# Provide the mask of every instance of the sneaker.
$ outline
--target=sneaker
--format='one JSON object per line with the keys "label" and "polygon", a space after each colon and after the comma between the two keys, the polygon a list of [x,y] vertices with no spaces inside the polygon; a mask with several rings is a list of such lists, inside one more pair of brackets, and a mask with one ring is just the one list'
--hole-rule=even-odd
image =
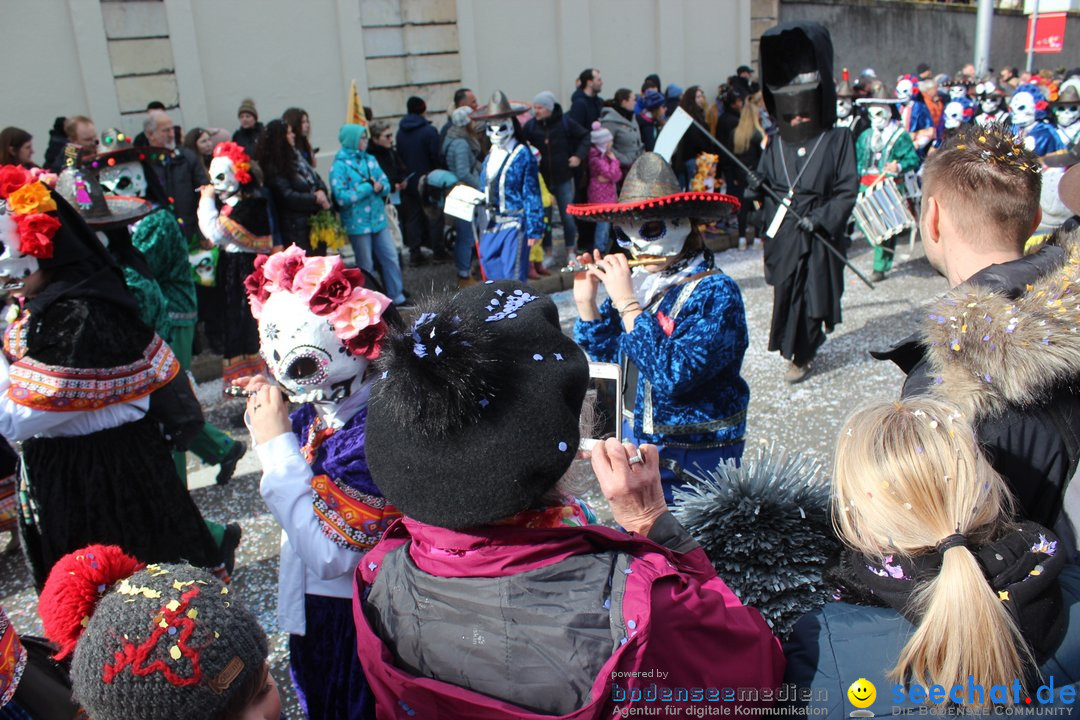
{"label": "sneaker", "polygon": [[871,275],[871,282],[882,282],[885,278],[885,273],[880,271],[874,270]]}
{"label": "sneaker", "polygon": [[219,464],[220,468],[216,479],[216,483],[223,486],[228,484],[232,478],[239,461],[246,453],[247,447],[243,441],[235,441],[222,459]]}
{"label": "sneaker", "polygon": [[233,574],[235,563],[235,559],[236,551],[240,543],[242,533],[242,529],[240,525],[236,523],[231,523],[226,525],[222,542],[220,549],[224,567],[229,577]]}
{"label": "sneaker", "polygon": [[812,371],[812,363],[808,362],[801,366],[797,365],[792,361],[786,370],[784,376],[785,381],[789,384],[796,384],[806,379]]}
{"label": "sneaker", "polygon": [[527,278],[530,280],[535,280],[541,278],[540,274],[536,271],[535,263],[529,263],[527,270]]}

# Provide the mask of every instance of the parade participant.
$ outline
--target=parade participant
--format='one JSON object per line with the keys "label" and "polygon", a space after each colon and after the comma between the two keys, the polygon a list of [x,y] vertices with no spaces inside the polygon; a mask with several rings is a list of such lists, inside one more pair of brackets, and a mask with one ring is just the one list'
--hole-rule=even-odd
{"label": "parade participant", "polygon": [[253,613],[211,575],[187,564],[144,564],[115,546],[89,545],[61,558],[46,584],[38,608],[47,637],[60,648],[56,658],[69,665],[75,699],[93,720],[185,720],[192,717],[210,720],[279,720],[281,703],[276,683],[269,670],[267,637]]}
{"label": "parade participant", "polygon": [[[126,224],[108,231],[111,252],[125,269],[125,276],[140,302],[144,321],[149,321],[147,307],[141,303],[154,296],[153,289],[140,289],[148,275],[157,283],[165,300],[168,323],[167,328],[155,323],[153,327],[169,345],[185,373],[190,369],[198,314],[197,296],[188,258],[189,245],[180,218],[173,216],[171,201],[152,168],[156,164],[169,162],[169,152],[149,147],[132,147],[130,138],[120,130],[110,129],[103,133],[101,145],[106,151],[91,158],[83,168],[95,174],[106,194],[149,200],[158,209],[130,227]],[[247,446],[231,438],[211,423],[205,423],[200,431],[193,436],[188,448],[208,465],[219,465],[217,484],[228,484]],[[176,451],[173,458],[181,479],[187,481],[186,454]],[[219,543],[225,540],[216,524],[213,529]],[[75,207],[82,211],[86,209],[76,196]],[[93,226],[96,222],[91,213],[87,221]],[[126,246],[138,252],[122,253]]]}
{"label": "parade participant", "polygon": [[486,193],[489,218],[487,227],[480,232],[479,259],[482,271],[486,280],[513,279],[526,280],[529,266],[529,248],[542,240],[544,230],[542,200],[538,183],[538,166],[524,139],[521,126],[516,117],[527,109],[524,105],[511,105],[502,91],[495,91],[488,106],[478,114],[474,114],[472,119],[488,121],[487,136],[491,143],[491,148],[481,167],[481,181]]}
{"label": "parade participant", "polygon": [[770,225],[765,246],[765,279],[775,290],[768,348],[790,361],[784,378],[790,383],[801,382],[810,373],[812,360],[828,333],[842,320],[840,302],[843,289],[843,263],[812,234],[817,232],[841,254],[846,252],[845,229],[857,195],[858,182],[853,141],[849,131],[833,128],[835,111],[834,85],[831,81],[833,52],[830,34],[821,24],[797,22],[777,25],[763,34],[760,47],[764,99],[770,114],[778,120],[779,138],[767,146],[755,177],[750,179],[751,190],[764,180],[780,195],[786,195],[804,220],[795,220],[770,197],[764,199],[763,220]]}
{"label": "parade participant", "polygon": [[1052,109],[1056,123],[1056,130],[1064,149],[1072,149],[1080,138],[1080,80],[1076,79],[1065,80],[1059,91],[1057,99],[1051,102]]}
{"label": "parade participant", "polygon": [[[562,331],[555,303],[518,282],[476,285],[427,305],[411,329],[392,331],[376,369],[368,422],[367,459],[387,499],[405,513],[358,567],[354,599],[358,652],[384,718],[406,715],[503,720],[547,716],[594,720],[633,712],[632,687],[686,688],[712,686],[775,688],[783,663],[779,648],[757,611],[743,606],[716,574],[701,549],[667,510],[659,483],[659,458],[655,446],[634,447],[609,439],[593,448],[592,467],[622,531],[596,525],[588,508],[580,499],[582,470],[575,466],[589,373],[585,355]],[[665,678],[639,683],[629,677],[643,668],[665,668]],[[755,699],[731,702],[737,714],[767,703]],[[690,698],[678,706],[702,712],[709,702]]]}
{"label": "parade participant", "polygon": [[239,144],[232,141],[218,144],[214,149],[209,172],[212,184],[202,187],[198,213],[200,230],[205,238],[221,249],[215,278],[223,293],[224,329],[223,388],[229,388],[237,378],[259,374],[265,369],[260,358],[257,325],[251,314],[243,283],[253,270],[256,255],[269,253],[273,247],[267,202],[252,171],[250,158]]}
{"label": "parade participant", "polygon": [[64,554],[91,542],[113,542],[155,561],[174,561],[182,557],[207,568],[223,566],[223,557],[173,466],[157,417],[148,417],[151,395],[176,378],[181,366],[167,344],[139,319],[137,305],[125,286],[120,269],[79,214],[64,200],[15,165],[0,168],[0,239],[5,247],[0,259],[0,279],[22,303],[22,313],[5,331],[4,357],[0,359],[0,432],[11,442],[21,442],[22,463],[21,484],[23,541],[36,585],[40,588],[53,564]]}
{"label": "parade participant", "polygon": [[991,461],[1017,499],[1020,516],[1054,530],[1071,554],[1075,551],[1075,529],[1070,527],[1066,490],[1080,490],[1080,484],[1070,481],[1080,441],[1075,418],[1080,417],[1080,392],[1076,391],[1080,349],[1071,330],[1075,314],[1059,310],[1075,306],[1074,266],[1080,259],[1080,237],[1068,234],[1024,257],[1024,244],[1040,222],[1041,162],[1004,126],[969,127],[932,155],[923,168],[923,193],[920,233],[929,263],[946,277],[952,290],[932,304],[920,331],[874,357],[895,362],[906,374],[902,396],[934,393],[957,405],[975,427]]}
{"label": "parade participant", "polygon": [[837,96],[836,107],[837,120],[835,127],[848,129],[852,133],[852,137],[857,139],[870,125],[860,106],[856,104],[855,99],[857,94],[850,80],[848,68],[843,68],[841,82],[837,84],[836,92]]}
{"label": "parade participant", "polygon": [[[882,687],[905,688],[899,699],[890,700],[894,714],[915,714],[921,709],[916,687],[963,688],[948,698],[956,705],[929,707],[950,714],[987,716],[1002,714],[1053,676],[1052,698],[1039,691],[1039,702],[1056,703],[1080,684],[1080,568],[1066,563],[1061,544],[1050,530],[1031,522],[1015,523],[1009,489],[983,456],[974,433],[953,405],[929,398],[913,398],[899,403],[883,402],[864,407],[848,419],[838,438],[832,488],[833,521],[847,547],[830,573],[837,599],[801,618],[785,646],[788,663],[785,681],[807,690],[810,707],[829,717],[845,717],[850,677],[865,679],[879,688],[878,708],[883,704]],[[993,698],[992,686],[1018,687],[1023,691]]]}
{"label": "parade participant", "polygon": [[[859,105],[866,108],[872,126],[856,140],[856,167],[860,182],[859,193],[865,192],[881,181],[902,183],[903,175],[917,170],[921,162],[910,136],[898,125],[896,111],[897,101],[883,98],[865,98],[858,101]],[[881,281],[892,267],[897,237],[893,236],[874,247],[873,282]]]}
{"label": "parade participant", "polygon": [[[712,253],[705,248],[699,225],[728,216],[739,204],[733,197],[715,193],[681,193],[672,169],[658,154],[645,153],[630,169],[617,203],[573,206],[572,213],[588,221],[613,223],[617,240],[637,261],[654,260],[631,271],[625,255],[583,254],[578,262],[597,266],[575,276],[574,296],[580,318],[575,327],[574,338],[595,361],[630,363],[638,379],[627,388],[634,393],[633,438],[660,446],[665,498],[670,502],[673,488],[687,482],[684,469],[713,467],[727,459],[739,460],[743,453],[749,390],[740,373],[748,337],[742,296],[734,280],[715,267]],[[596,296],[601,283],[609,298],[597,309]]]}
{"label": "parade participant", "polygon": [[943,127],[941,140],[937,144],[939,146],[957,133],[964,125],[972,123],[975,117],[975,105],[965,97],[948,101],[943,114]]}
{"label": "parade participant", "polygon": [[1028,83],[1018,86],[1009,101],[1010,115],[1013,133],[1023,139],[1024,147],[1041,157],[1065,148],[1058,134],[1047,119],[1048,104],[1042,89],[1037,85]]}
{"label": "parade participant", "polygon": [[918,151],[924,157],[936,135],[933,119],[925,103],[921,101],[922,97],[919,88],[919,80],[914,76],[909,74],[898,77],[896,88],[896,96],[901,102],[900,110],[901,124],[905,131],[909,133]]}
{"label": "parade participant", "polygon": [[[356,720],[373,717],[372,700],[356,655],[356,638],[351,614],[352,576],[357,565],[398,513],[384,501],[369,472],[364,447],[370,387],[369,362],[378,357],[386,323],[381,319],[391,300],[380,293],[365,289],[361,269],[346,269],[340,257],[308,257],[296,246],[269,257],[257,256],[255,272],[246,281],[253,315],[258,319],[261,348],[276,387],[260,375],[245,382],[249,396],[246,417],[264,471],[259,492],[284,531],[279,567],[278,626],[289,634],[290,667],[300,703],[310,720]],[[299,407],[290,417],[282,389]]]}
{"label": "parade participant", "polygon": [[976,99],[979,105],[979,111],[975,118],[975,123],[981,126],[999,122],[1009,124],[1009,114],[1005,105],[1004,94],[995,84],[993,80],[988,79],[975,85]]}

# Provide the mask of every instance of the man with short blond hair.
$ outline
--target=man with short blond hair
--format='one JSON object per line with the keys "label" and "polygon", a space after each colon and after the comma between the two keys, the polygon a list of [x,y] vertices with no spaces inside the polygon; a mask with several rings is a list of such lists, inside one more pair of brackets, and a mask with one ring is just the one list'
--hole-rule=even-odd
{"label": "man with short blond hair", "polygon": [[90,118],[82,115],[68,117],[64,124],[64,131],[69,143],[79,146],[79,154],[82,159],[98,153],[99,141],[95,125]]}
{"label": "man with short blond hair", "polygon": [[1075,308],[1080,302],[1080,287],[1074,289],[1073,269],[1080,260],[1080,234],[1063,235],[1026,257],[1024,244],[1040,223],[1041,166],[1037,157],[1023,146],[1003,124],[965,128],[925,162],[920,230],[927,261],[947,279],[952,291],[931,304],[922,330],[875,358],[892,360],[907,374],[901,396],[935,394],[949,400],[976,427],[981,445],[1016,497],[1019,516],[1055,530],[1070,556],[1075,556],[1080,483],[1070,483],[1080,459],[1080,334],[1074,333]]}

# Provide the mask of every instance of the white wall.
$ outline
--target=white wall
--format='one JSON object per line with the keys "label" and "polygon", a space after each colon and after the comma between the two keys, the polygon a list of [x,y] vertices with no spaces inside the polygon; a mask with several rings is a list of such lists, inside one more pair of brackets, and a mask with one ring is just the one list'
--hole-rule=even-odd
{"label": "white wall", "polygon": [[529,101],[541,90],[551,90],[567,109],[577,75],[587,67],[599,67],[604,79],[603,97],[611,97],[620,86],[638,91],[646,74],[659,73],[663,84],[702,85],[708,97],[740,64],[750,64],[750,0],[457,0],[464,85],[474,88],[482,103],[499,88],[515,99]]}

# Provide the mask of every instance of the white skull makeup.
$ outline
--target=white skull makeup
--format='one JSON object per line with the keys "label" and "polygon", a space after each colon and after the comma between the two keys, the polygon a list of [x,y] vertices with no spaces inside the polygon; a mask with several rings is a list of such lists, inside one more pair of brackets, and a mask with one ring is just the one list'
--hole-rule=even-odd
{"label": "white skull makeup", "polygon": [[106,193],[113,195],[145,198],[147,191],[147,183],[142,164],[134,161],[103,167],[99,175],[99,180]]}
{"label": "white skull makeup", "polygon": [[1010,100],[1009,106],[1013,124],[1019,127],[1025,127],[1029,126],[1035,122],[1036,116],[1035,100],[1031,93],[1025,91],[1021,91],[1014,94]]}
{"label": "white skull makeup", "polygon": [[617,221],[613,223],[616,229],[616,237],[620,246],[630,249],[635,258],[644,257],[670,258],[681,252],[691,231],[691,220],[684,218],[675,218],[666,220]]}
{"label": "white skull makeup", "polygon": [[1068,105],[1066,106],[1059,106],[1054,108],[1054,114],[1058,124],[1061,127],[1068,127],[1076,123],[1080,118],[1080,106],[1074,105]]}
{"label": "white skull makeup", "polygon": [[945,108],[943,113],[944,117],[944,127],[947,129],[954,129],[960,127],[964,122],[964,106],[959,102],[954,101],[948,103]]}
{"label": "white skull makeup", "polygon": [[846,119],[852,114],[853,102],[850,98],[837,98],[837,116],[841,119]]}
{"label": "white skull makeup", "polygon": [[949,89],[949,93],[950,99],[955,100],[963,98],[967,95],[967,87],[963,85],[952,85]]}
{"label": "white skull makeup", "polygon": [[905,78],[898,81],[896,88],[896,97],[905,103],[911,101],[914,91],[914,84],[909,80]]}
{"label": "white skull makeup", "polygon": [[17,227],[9,212],[5,201],[0,200],[0,241],[3,247],[3,251],[0,255],[0,289],[5,291],[19,289],[23,284],[23,279],[40,269],[37,259],[20,251],[20,243]]}
{"label": "white skull makeup", "polygon": [[867,111],[872,129],[878,131],[884,130],[890,123],[892,119],[892,114],[890,109],[879,105],[875,105],[870,107]]}
{"label": "white skull makeup", "polygon": [[991,94],[982,97],[980,101],[980,107],[983,113],[988,114],[992,114],[997,112],[1000,110],[1002,102],[1002,98],[995,94]]}
{"label": "white skull makeup", "polygon": [[368,360],[350,353],[335,332],[328,318],[315,315],[310,309],[305,298],[289,292],[277,292],[271,294],[263,306],[259,321],[260,351],[271,373],[280,386],[286,390],[291,401],[299,403],[310,402],[327,406],[335,406],[345,401],[361,387]]}
{"label": "white skull makeup", "polygon": [[486,130],[487,135],[492,145],[508,149],[511,143],[514,139],[514,130],[512,118],[501,118],[503,119],[494,120],[489,123]]}
{"label": "white skull makeup", "polygon": [[235,175],[233,162],[231,158],[224,156],[212,158],[209,168],[209,173],[214,190],[223,198],[236,194],[240,188],[240,184]]}

